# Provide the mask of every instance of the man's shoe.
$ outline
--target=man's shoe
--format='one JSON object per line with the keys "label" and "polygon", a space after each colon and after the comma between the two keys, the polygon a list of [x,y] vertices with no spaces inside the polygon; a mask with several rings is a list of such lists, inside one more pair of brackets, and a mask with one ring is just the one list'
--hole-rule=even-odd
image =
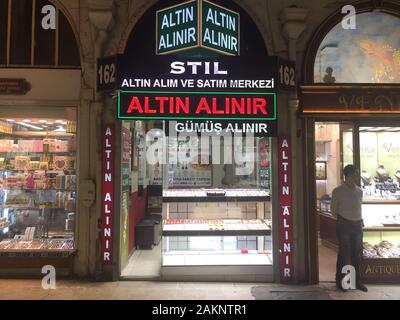
{"label": "man's shoe", "polygon": [[343,292],[347,292],[348,290],[343,288],[341,284],[337,283],[336,284],[337,289]]}
{"label": "man's shoe", "polygon": [[358,283],[357,285],[356,283],[356,289],[357,289],[364,292],[368,292],[368,288],[363,284],[362,283]]}

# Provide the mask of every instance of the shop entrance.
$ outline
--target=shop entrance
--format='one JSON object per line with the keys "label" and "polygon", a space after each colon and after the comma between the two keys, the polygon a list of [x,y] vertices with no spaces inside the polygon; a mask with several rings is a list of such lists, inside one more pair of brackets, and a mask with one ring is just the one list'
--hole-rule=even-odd
{"label": "shop entrance", "polygon": [[342,183],[342,172],[345,165],[353,163],[353,127],[351,123],[339,122],[315,122],[315,168],[316,212],[318,247],[319,282],[330,282],[335,281],[337,247],[337,243],[335,229],[336,218],[332,216],[330,209],[330,203],[332,190]]}
{"label": "shop entrance", "polygon": [[400,157],[400,128],[395,123],[381,120],[378,126],[374,121],[355,121],[351,122],[315,122],[315,157],[316,215],[318,244],[319,282],[331,282],[335,280],[337,248],[336,231],[336,217],[331,214],[331,201],[332,189],[343,182],[343,168],[349,164],[354,164],[360,169],[360,186],[363,192],[362,213],[364,227],[363,232],[363,258],[361,270],[361,275],[366,282],[399,281],[395,274],[381,274],[377,272],[379,265],[383,265],[390,269],[397,264],[400,256],[400,216],[398,212],[398,202],[400,198],[400,171],[397,159]]}
{"label": "shop entrance", "polygon": [[215,135],[204,137],[184,131],[177,136],[165,135],[166,122],[132,121],[123,120],[121,131],[121,194],[120,217],[120,276],[125,279],[145,279],[244,280],[273,281],[271,182],[271,155],[272,139],[268,137],[236,140]]}

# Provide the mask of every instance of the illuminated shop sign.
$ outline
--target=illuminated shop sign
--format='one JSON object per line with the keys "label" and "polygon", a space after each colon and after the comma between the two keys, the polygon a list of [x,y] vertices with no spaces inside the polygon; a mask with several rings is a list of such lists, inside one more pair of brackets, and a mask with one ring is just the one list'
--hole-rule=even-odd
{"label": "illuminated shop sign", "polygon": [[118,99],[118,114],[119,118],[128,119],[152,119],[175,120],[251,120],[259,121],[276,120],[276,97],[275,93],[222,92],[166,92],[141,91],[120,91]]}
{"label": "illuminated shop sign", "polygon": [[240,17],[239,13],[233,11],[208,1],[202,0],[193,0],[157,11],[156,27],[157,33],[157,41],[156,54],[163,54],[196,48],[204,48],[228,55],[240,55],[239,31],[240,25]]}
{"label": "illuminated shop sign", "polygon": [[291,149],[289,136],[281,136],[278,140],[278,172],[279,176],[278,180],[279,200],[279,242],[280,264],[281,282],[289,282],[293,277],[293,250],[292,227],[292,185],[290,153]]}
{"label": "illuminated shop sign", "polygon": [[113,237],[113,218],[114,196],[114,174],[115,142],[115,130],[114,125],[104,125],[102,132],[102,260],[104,264],[112,264],[112,255],[113,249],[112,245]]}
{"label": "illuminated shop sign", "polygon": [[361,86],[337,85],[333,86],[327,85],[313,85],[309,86],[300,86],[300,109],[303,115],[319,113],[372,113],[381,114],[385,113],[396,114],[400,113],[400,85],[371,86]]}

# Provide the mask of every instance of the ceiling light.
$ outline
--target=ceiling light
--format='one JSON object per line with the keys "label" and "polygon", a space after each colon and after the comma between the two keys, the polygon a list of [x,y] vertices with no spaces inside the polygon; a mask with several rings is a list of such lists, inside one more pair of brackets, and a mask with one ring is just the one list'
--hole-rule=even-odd
{"label": "ceiling light", "polygon": [[6,119],[6,121],[11,122],[15,122],[15,120],[11,119]]}
{"label": "ceiling light", "polygon": [[39,123],[47,123],[47,120],[39,120]]}
{"label": "ceiling light", "polygon": [[28,123],[32,121],[28,119],[24,119],[26,120],[23,120],[23,122],[28,122]]}
{"label": "ceiling light", "polygon": [[63,120],[56,120],[55,123],[61,123],[59,124],[63,123]]}
{"label": "ceiling light", "polygon": [[17,124],[30,128],[38,130],[43,130],[43,128],[41,127],[39,127],[32,125],[22,122],[17,122]]}
{"label": "ceiling light", "polygon": [[66,128],[62,127],[64,126],[60,126],[55,130],[53,131],[56,132],[66,132]]}

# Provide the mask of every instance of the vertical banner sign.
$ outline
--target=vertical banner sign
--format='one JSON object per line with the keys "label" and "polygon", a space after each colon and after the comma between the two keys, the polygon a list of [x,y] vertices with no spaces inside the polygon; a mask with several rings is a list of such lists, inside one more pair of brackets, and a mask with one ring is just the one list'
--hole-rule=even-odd
{"label": "vertical banner sign", "polygon": [[278,188],[279,192],[279,242],[280,264],[281,282],[290,282],[293,277],[293,250],[292,227],[292,192],[291,171],[290,148],[290,138],[287,136],[280,136],[278,139],[278,164],[279,168],[278,172],[279,176],[278,182],[279,186]]}
{"label": "vertical banner sign", "polygon": [[104,264],[111,264],[112,260],[113,215],[114,191],[114,179],[115,135],[115,129],[114,125],[105,125],[102,130],[102,260]]}

